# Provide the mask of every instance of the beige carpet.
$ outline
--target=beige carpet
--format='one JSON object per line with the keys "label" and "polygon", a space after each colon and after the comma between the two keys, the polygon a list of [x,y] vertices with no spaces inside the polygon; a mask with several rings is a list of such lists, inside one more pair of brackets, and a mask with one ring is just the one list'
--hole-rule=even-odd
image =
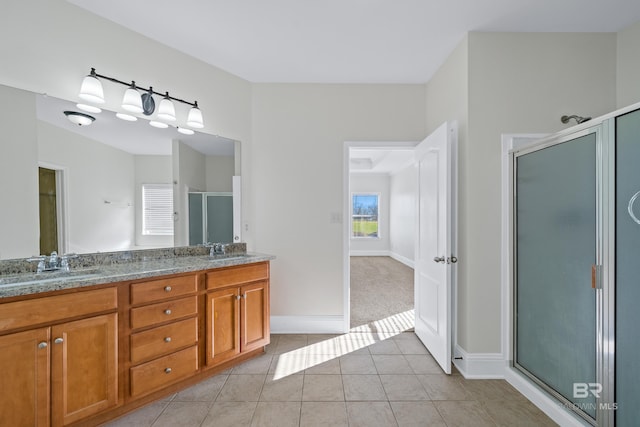
{"label": "beige carpet", "polygon": [[350,269],[351,329],[376,331],[383,330],[405,330],[413,328],[414,288],[414,270],[399,262],[389,257],[350,257]]}

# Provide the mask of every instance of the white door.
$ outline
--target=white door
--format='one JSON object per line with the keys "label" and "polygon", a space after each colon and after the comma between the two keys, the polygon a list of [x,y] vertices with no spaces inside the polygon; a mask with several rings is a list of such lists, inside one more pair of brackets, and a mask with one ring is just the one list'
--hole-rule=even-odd
{"label": "white door", "polygon": [[419,144],[415,150],[415,160],[418,174],[417,221],[417,235],[415,263],[415,332],[447,375],[451,373],[452,332],[451,302],[455,276],[455,240],[456,220],[455,207],[456,181],[455,177],[456,161],[457,123],[446,122]]}
{"label": "white door", "polygon": [[233,203],[233,243],[241,243],[242,226],[241,205],[242,207],[241,194],[241,176],[233,176],[232,179]]}

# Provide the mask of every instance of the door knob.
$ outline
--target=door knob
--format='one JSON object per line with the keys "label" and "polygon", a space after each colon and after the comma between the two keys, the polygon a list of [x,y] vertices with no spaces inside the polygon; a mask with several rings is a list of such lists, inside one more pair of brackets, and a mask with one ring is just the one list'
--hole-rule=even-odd
{"label": "door knob", "polygon": [[446,261],[445,262],[445,257],[443,256],[439,257],[434,257],[434,262],[439,263],[445,263]]}

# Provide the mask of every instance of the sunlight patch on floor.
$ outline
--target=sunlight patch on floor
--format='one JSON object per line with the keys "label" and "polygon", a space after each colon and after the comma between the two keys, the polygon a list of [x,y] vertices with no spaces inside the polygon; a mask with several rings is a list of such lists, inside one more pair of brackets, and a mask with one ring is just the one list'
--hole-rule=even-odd
{"label": "sunlight patch on floor", "polygon": [[303,371],[312,367],[358,350],[387,339],[414,328],[414,310],[404,312],[351,329],[349,333],[308,345],[276,356],[278,359],[273,379],[277,380]]}

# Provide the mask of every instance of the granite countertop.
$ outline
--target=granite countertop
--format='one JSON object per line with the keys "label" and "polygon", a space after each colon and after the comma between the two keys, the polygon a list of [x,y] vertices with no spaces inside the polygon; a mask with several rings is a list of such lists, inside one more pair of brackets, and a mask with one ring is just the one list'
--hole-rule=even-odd
{"label": "granite countertop", "polygon": [[159,276],[198,271],[259,262],[273,260],[275,256],[256,253],[246,253],[211,257],[206,255],[169,257],[158,259],[143,259],[130,262],[105,265],[99,265],[74,269],[67,273],[59,272],[28,273],[15,275],[0,275],[0,298],[13,297],[52,291],[77,288],[108,283],[146,279]]}

